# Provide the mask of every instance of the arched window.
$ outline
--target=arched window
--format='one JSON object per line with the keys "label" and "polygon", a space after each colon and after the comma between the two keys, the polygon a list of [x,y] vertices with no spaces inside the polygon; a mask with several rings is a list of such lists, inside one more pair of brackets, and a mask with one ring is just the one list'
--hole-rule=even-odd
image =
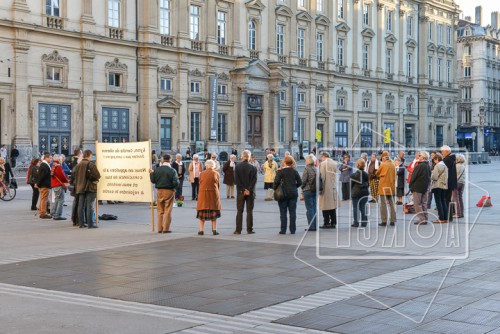
{"label": "arched window", "polygon": [[249,25],[249,49],[252,50],[256,50],[256,25],[255,20],[250,20]]}

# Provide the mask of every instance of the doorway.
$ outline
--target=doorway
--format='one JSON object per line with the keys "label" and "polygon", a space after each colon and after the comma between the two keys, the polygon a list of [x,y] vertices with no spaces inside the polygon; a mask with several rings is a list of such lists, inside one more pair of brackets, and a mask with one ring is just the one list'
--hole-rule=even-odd
{"label": "doorway", "polygon": [[248,142],[252,147],[257,148],[262,148],[262,112],[249,112],[247,122],[247,138]]}

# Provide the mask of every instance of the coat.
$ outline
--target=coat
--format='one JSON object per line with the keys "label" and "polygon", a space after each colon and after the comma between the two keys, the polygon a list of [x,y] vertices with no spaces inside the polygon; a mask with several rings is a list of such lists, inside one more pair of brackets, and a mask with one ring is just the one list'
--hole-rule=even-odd
{"label": "coat", "polygon": [[97,184],[101,176],[95,164],[84,158],[81,162],[76,165],[72,173],[73,177],[73,183],[75,186],[75,194],[83,194],[86,192],[97,192]]}
{"label": "coat", "polygon": [[337,175],[338,165],[335,161],[330,158],[328,158],[321,162],[319,166],[320,173],[321,179],[323,183],[323,190],[319,196],[319,208],[322,210],[333,210],[338,208],[340,203],[338,200],[337,181]]}
{"label": "coat", "polygon": [[263,167],[264,171],[264,182],[267,183],[273,183],[276,176],[276,173],[278,169],[278,166],[276,162],[274,161],[271,162],[271,165],[270,165],[268,160],[264,163]]}
{"label": "coat", "polygon": [[405,175],[406,167],[402,165],[398,166],[400,167],[396,167],[397,173],[397,188],[401,188],[404,189],[405,187]]}
{"label": "coat", "polygon": [[431,177],[432,183],[432,189],[438,188],[446,190],[448,186],[448,169],[443,161],[442,161],[438,163],[437,163],[432,171]]}
{"label": "coat", "polygon": [[39,188],[51,188],[51,168],[48,163],[47,163],[43,161],[40,165],[38,177],[37,184]]}
{"label": "coat", "polygon": [[447,189],[452,190],[457,189],[458,184],[457,180],[456,161],[456,157],[453,153],[443,158],[443,163],[447,166],[448,170],[448,174]]}
{"label": "coat", "polygon": [[351,177],[351,198],[358,198],[367,197],[369,194],[369,179],[368,175],[364,170],[360,170],[358,169],[355,173],[351,174],[350,179]]}
{"label": "coat", "polygon": [[199,183],[199,189],[197,206],[197,210],[221,210],[220,196],[219,191],[219,173],[212,169],[207,169],[200,174]]}
{"label": "coat", "polygon": [[297,170],[291,167],[284,167],[277,172],[276,177],[273,184],[273,189],[275,190],[279,187],[281,182],[283,182],[284,194],[286,199],[293,199],[298,197],[298,192],[297,188],[299,188],[302,184],[302,180]]}
{"label": "coat", "polygon": [[458,162],[457,164],[456,162],[457,176],[457,183],[460,184],[465,184],[465,177],[466,179],[465,170],[466,167],[465,167],[464,163]]}
{"label": "coat", "polygon": [[376,173],[376,175],[379,180],[379,195],[390,195],[395,196],[396,194],[395,188],[396,180],[396,168],[394,163],[389,159],[388,159],[381,163],[379,168]]}
{"label": "coat", "polygon": [[[223,168],[224,176],[223,183],[227,185],[233,186],[235,184],[234,181],[234,168],[230,166],[231,161],[227,161],[224,165]],[[234,163],[236,167],[236,162],[234,162]]]}
{"label": "coat", "polygon": [[[189,166],[188,170],[189,172],[189,179],[190,183],[194,183],[195,182],[194,178],[195,180],[193,169],[193,165],[195,164],[194,160]],[[196,164],[197,164],[197,170],[203,171],[204,169],[203,165],[202,163],[198,161]]]}
{"label": "coat", "polygon": [[430,183],[430,177],[431,173],[430,164],[426,162],[420,162],[414,169],[412,173],[411,179],[409,183],[409,187],[412,192],[421,193],[425,193],[428,191]]}
{"label": "coat", "polygon": [[[339,169],[341,171],[340,178],[340,182],[345,183],[349,183],[350,181],[350,176],[353,172],[354,165],[352,161],[348,160],[347,164],[343,163],[340,164]],[[347,170],[343,171],[343,169],[346,169],[347,167]]]}

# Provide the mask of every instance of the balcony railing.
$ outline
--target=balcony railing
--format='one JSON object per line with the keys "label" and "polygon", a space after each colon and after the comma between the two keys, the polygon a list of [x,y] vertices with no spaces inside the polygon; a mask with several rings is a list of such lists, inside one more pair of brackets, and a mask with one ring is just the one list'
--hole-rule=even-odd
{"label": "balcony railing", "polygon": [[219,45],[219,54],[222,55],[228,55],[229,53],[229,47],[225,45]]}
{"label": "balcony railing", "polygon": [[195,40],[191,40],[191,49],[197,51],[203,51],[203,42]]}
{"label": "balcony railing", "polygon": [[253,59],[259,59],[259,51],[251,50],[250,51],[250,58]]}
{"label": "balcony railing", "polygon": [[115,39],[123,39],[123,29],[119,28],[115,28],[111,27],[109,29],[109,37]]}
{"label": "balcony railing", "polygon": [[371,71],[369,70],[364,70],[364,76],[369,78],[370,76],[371,78]]}
{"label": "balcony railing", "polygon": [[161,37],[161,44],[165,46],[173,46],[174,42],[174,40],[173,36],[163,35]]}
{"label": "balcony railing", "polygon": [[303,58],[300,58],[299,61],[299,66],[303,67],[307,67],[307,59]]}
{"label": "balcony railing", "polygon": [[346,66],[340,66],[338,67],[339,73],[345,73],[346,71]]}
{"label": "balcony railing", "polygon": [[318,69],[325,70],[326,67],[325,62],[321,61],[318,61]]}
{"label": "balcony railing", "polygon": [[288,62],[288,57],[284,55],[278,55],[278,61],[285,64]]}
{"label": "balcony railing", "polygon": [[51,16],[47,16],[46,19],[46,23],[48,28],[57,29],[63,29],[63,19],[60,17]]}
{"label": "balcony railing", "polygon": [[393,80],[394,74],[392,73],[387,73],[387,79],[389,80]]}

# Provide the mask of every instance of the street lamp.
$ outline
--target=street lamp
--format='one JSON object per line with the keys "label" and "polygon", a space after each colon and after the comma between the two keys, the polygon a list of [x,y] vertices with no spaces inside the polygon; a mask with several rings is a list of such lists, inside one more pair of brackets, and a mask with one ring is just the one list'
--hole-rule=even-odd
{"label": "street lamp", "polygon": [[[479,137],[478,142],[478,147],[480,143],[481,145],[481,152],[484,145],[484,117],[485,119],[484,110],[485,104],[483,98],[481,98],[479,102],[479,129],[478,133]],[[477,150],[478,152],[479,150],[479,146]]]}

